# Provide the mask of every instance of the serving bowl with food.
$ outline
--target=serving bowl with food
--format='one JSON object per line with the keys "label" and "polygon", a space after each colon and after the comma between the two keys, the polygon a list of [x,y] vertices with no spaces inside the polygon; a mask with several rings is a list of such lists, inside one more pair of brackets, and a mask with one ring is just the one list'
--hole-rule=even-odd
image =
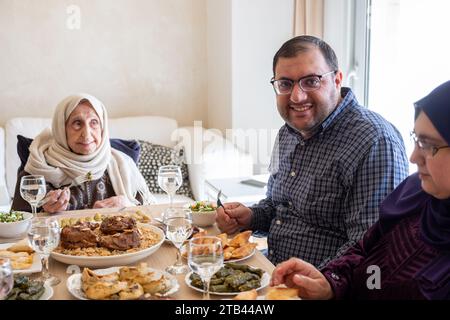
{"label": "serving bowl with food", "polygon": [[106,269],[91,270],[86,267],[82,273],[75,274],[69,277],[67,281],[67,286],[70,293],[77,298],[81,300],[127,300],[146,299],[152,296],[157,297],[166,297],[172,295],[180,288],[177,279],[173,276],[166,272],[148,267],[146,263],[142,263],[137,266],[114,267]]}
{"label": "serving bowl with food", "polygon": [[[217,295],[235,295],[241,292],[252,290],[252,289],[259,290],[268,286],[270,279],[270,275],[262,269],[247,265],[234,263],[226,263],[220,270],[213,275],[210,282],[210,293]],[[186,275],[185,280],[186,284],[191,288],[198,291],[203,292],[203,283],[199,275],[191,272]]]}
{"label": "serving bowl with food", "polygon": [[105,267],[109,266],[130,264],[150,255],[156,251],[164,241],[164,234],[162,230],[154,226],[146,224],[140,224],[132,217],[117,215],[110,215],[102,218],[101,222],[97,221],[93,222],[84,220],[64,226],[61,231],[61,240],[59,245],[51,254],[54,259],[64,263],[92,267]]}
{"label": "serving bowl with food", "polygon": [[193,224],[200,227],[204,227],[211,226],[215,223],[216,217],[217,211],[216,213],[217,206],[213,202],[203,201],[198,201],[188,206],[191,211]]}
{"label": "serving bowl with food", "polygon": [[24,234],[27,230],[33,217],[32,213],[20,211],[12,211],[10,212],[0,212],[0,237],[7,238],[16,238]]}
{"label": "serving bowl with food", "polygon": [[[255,254],[256,250],[257,244],[251,241],[252,231],[248,230],[239,233],[230,239],[226,233],[220,234],[216,236],[221,240],[223,250],[224,260],[226,262],[236,262],[245,260],[249,258]],[[187,259],[188,251],[188,243],[186,243],[182,246],[181,251],[182,257]],[[198,233],[192,237],[200,237],[205,236],[209,233],[205,230]]]}

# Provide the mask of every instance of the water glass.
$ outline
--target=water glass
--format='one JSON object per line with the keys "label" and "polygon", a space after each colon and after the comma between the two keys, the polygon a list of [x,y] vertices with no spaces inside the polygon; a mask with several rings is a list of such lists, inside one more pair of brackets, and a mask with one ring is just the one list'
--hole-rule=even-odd
{"label": "water glass", "polygon": [[20,187],[20,191],[21,197],[29,203],[32,209],[33,216],[37,217],[37,209],[41,200],[45,197],[46,193],[46,182],[44,176],[38,175],[28,175],[21,178]]}
{"label": "water glass", "polygon": [[205,300],[210,300],[209,286],[211,278],[223,265],[223,261],[224,261],[222,244],[220,238],[209,236],[192,238],[189,243],[188,263],[193,272],[197,273],[202,280],[204,285],[203,298]]}
{"label": "water glass", "polygon": [[0,258],[0,300],[4,300],[12,289],[14,284],[13,273],[12,267],[8,258]]}
{"label": "water glass", "polygon": [[177,249],[177,259],[175,264],[166,268],[166,271],[172,274],[181,274],[186,273],[188,269],[187,265],[183,264],[181,256],[181,247],[185,241],[189,238],[192,233],[192,218],[190,210],[181,209],[170,211],[165,213],[163,217],[163,221],[165,225],[166,236],[174,245]]}
{"label": "water glass", "polygon": [[53,217],[37,217],[32,219],[28,232],[28,241],[31,247],[40,255],[42,266],[42,271],[40,280],[47,282],[49,285],[54,286],[60,283],[60,279],[49,273],[48,260],[51,252],[58,246],[60,238],[60,227],[57,219]]}
{"label": "water glass", "polygon": [[176,192],[182,185],[182,174],[180,166],[174,165],[167,165],[159,167],[158,176],[158,184],[162,190],[166,192],[169,197],[169,201],[170,205],[167,211],[173,211],[173,199]]}

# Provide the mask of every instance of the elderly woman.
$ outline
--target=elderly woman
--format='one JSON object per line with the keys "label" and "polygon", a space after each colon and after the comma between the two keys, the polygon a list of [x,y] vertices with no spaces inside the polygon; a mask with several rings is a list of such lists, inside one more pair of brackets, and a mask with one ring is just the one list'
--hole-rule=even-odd
{"label": "elderly woman", "polygon": [[285,284],[290,287],[298,287],[301,297],[314,299],[450,299],[450,129],[449,125],[450,113],[450,82],[446,82],[415,104],[415,122],[413,136],[416,145],[410,160],[418,166],[418,172],[405,179],[381,204],[379,221],[369,230],[359,244],[351,248],[341,257],[331,262],[320,271],[310,264],[301,260],[293,258],[278,265],[272,274],[271,285]]}
{"label": "elderly woman", "polygon": [[131,158],[123,152],[111,148],[109,137],[107,112],[103,104],[96,98],[87,94],[78,94],[68,97],[60,102],[55,111],[52,122],[52,130],[46,129],[34,139],[30,147],[30,155],[23,171],[19,172],[12,209],[19,210],[29,210],[29,205],[21,198],[19,185],[21,177],[28,174],[45,176],[48,193],[42,206],[45,211],[51,213],[67,210],[72,210],[89,208],[122,207],[140,204],[149,203],[152,198],[144,179]]}

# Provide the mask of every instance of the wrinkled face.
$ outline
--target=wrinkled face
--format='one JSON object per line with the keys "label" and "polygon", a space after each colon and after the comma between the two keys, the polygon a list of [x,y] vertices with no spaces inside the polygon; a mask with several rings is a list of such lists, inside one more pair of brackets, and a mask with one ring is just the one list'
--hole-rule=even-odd
{"label": "wrinkled face", "polygon": [[93,153],[100,146],[102,139],[102,130],[100,120],[97,114],[91,105],[87,102],[79,104],[70,115],[66,123],[66,135],[68,144],[70,148],[75,154],[86,155]]}
{"label": "wrinkled face", "polygon": [[314,91],[305,92],[298,86],[298,80],[303,77],[310,75],[320,75],[332,71],[319,49],[312,47],[309,51],[303,52],[292,58],[279,58],[275,70],[275,79],[289,79],[297,82],[296,83],[290,95],[277,95],[277,105],[279,113],[286,123],[300,131],[305,138],[309,137],[308,132],[323,121],[336,107],[341,100],[340,93],[342,78],[342,74],[340,71],[335,74],[330,74],[322,78],[320,88]]}
{"label": "wrinkled face", "polygon": [[[450,148],[440,149],[434,156],[424,150],[420,150],[416,144],[415,148],[410,158],[410,161],[418,166],[419,177],[420,177],[423,190],[435,197],[439,199],[445,199],[450,198]],[[415,122],[414,130],[417,137],[420,140],[425,144],[438,147],[448,145],[448,144],[437,131],[428,117],[424,112],[421,112]]]}

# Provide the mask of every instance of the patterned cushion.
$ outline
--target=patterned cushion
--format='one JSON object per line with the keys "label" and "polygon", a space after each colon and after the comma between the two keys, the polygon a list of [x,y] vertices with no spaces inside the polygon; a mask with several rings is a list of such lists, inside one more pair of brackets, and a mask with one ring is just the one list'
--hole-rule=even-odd
{"label": "patterned cushion", "polygon": [[181,166],[183,180],[182,185],[178,190],[176,194],[179,195],[183,195],[193,199],[192,191],[190,185],[187,165],[183,160],[183,150],[177,150],[172,148],[151,143],[146,141],[138,140],[141,149],[140,158],[138,162],[138,167],[146,181],[151,193],[166,193],[159,187],[157,179],[159,167],[165,165],[176,164]]}

